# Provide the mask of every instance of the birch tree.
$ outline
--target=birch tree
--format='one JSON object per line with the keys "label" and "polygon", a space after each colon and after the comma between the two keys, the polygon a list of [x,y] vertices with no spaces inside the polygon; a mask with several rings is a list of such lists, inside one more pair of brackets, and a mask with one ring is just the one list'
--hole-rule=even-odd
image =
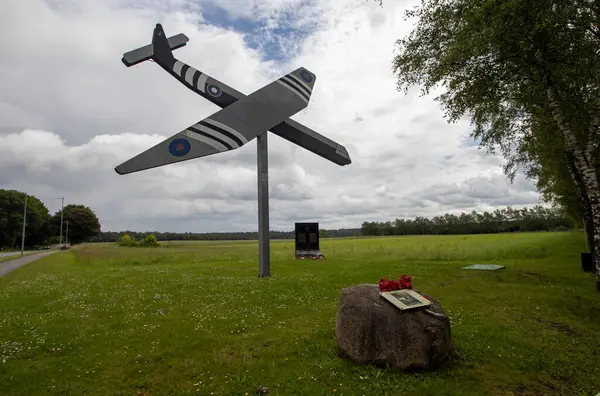
{"label": "birch tree", "polygon": [[[416,20],[415,28],[408,36],[397,41],[398,54],[393,61],[393,70],[397,77],[398,89],[405,91],[413,86],[421,86],[423,96],[440,87],[443,92],[434,98],[442,105],[449,123],[468,116],[473,126],[472,137],[478,139],[489,152],[501,152],[514,165],[524,145],[534,135],[542,143],[558,135],[562,145],[565,164],[570,164],[570,176],[581,194],[590,204],[585,220],[591,224],[596,274],[596,289],[600,292],[600,191],[598,179],[598,155],[600,139],[600,33],[597,27],[600,14],[600,2],[587,0],[560,1],[556,0],[423,0],[419,6],[407,12],[407,19]],[[552,120],[551,127],[535,128],[541,120]]]}
{"label": "birch tree", "polygon": [[552,119],[547,120],[537,120],[532,129],[532,134],[522,143],[518,154],[510,160],[507,167],[509,176],[514,177],[515,166],[522,166],[529,178],[536,180],[537,188],[542,194],[544,200],[561,207],[573,221],[579,224],[583,223],[586,234],[588,247],[593,254],[594,250],[594,226],[591,220],[593,218],[590,203],[583,182],[576,169],[573,158],[565,150],[563,140],[560,132]]}

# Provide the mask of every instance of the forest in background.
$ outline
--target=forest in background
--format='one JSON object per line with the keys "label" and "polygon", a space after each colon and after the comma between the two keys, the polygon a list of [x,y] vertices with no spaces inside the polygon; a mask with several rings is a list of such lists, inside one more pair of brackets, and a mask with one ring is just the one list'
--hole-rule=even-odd
{"label": "forest in background", "polygon": [[[564,231],[576,228],[576,223],[559,209],[547,208],[538,205],[532,208],[514,209],[509,207],[491,212],[477,212],[463,213],[459,215],[449,214],[437,216],[431,218],[419,217],[412,219],[398,219],[386,222],[363,222],[361,228],[347,229],[320,229],[320,237],[325,238],[398,235],[420,235],[435,234],[439,235],[454,234],[477,234],[511,232],[554,231]],[[90,240],[94,242],[114,242],[126,234],[138,241],[149,235],[154,235],[158,241],[176,241],[181,240],[190,241],[213,240],[258,240],[258,232],[191,233],[157,232],[159,231],[147,232],[122,231],[120,232],[102,232]],[[271,231],[270,236],[272,240],[291,239],[295,238],[293,229],[288,231]]]}
{"label": "forest in background", "polygon": [[[571,217],[559,207],[550,208],[539,205],[530,208],[516,209],[509,207],[492,211],[440,215],[429,218],[425,217],[417,217],[413,219],[397,219],[384,222],[364,221],[360,228],[338,229],[320,229],[320,236],[324,238],[355,237],[361,236],[475,234],[542,231],[565,231],[580,227],[580,219]],[[140,232],[126,230],[120,231],[101,231],[100,221],[92,209],[80,204],[69,204],[64,207],[63,224],[63,242],[74,244],[84,242],[115,242],[125,235],[139,241],[153,234],[157,241],[242,240],[258,240],[258,232],[215,232],[201,233],[187,232],[183,233],[154,231]],[[28,194],[27,213],[26,246],[31,247],[59,243],[61,210],[51,215],[43,202],[34,196]],[[0,190],[0,248],[20,248],[23,225],[23,217],[26,194],[15,190]],[[289,230],[269,232],[272,240],[295,239],[292,223]]]}
{"label": "forest in background", "polygon": [[510,207],[495,210],[491,212],[486,211],[482,213],[474,211],[458,215],[450,214],[439,215],[432,218],[420,217],[413,219],[398,219],[386,222],[363,222],[361,229],[362,235],[369,236],[400,235],[418,235],[433,234],[437,235],[458,234],[481,234],[515,232],[554,231],[566,231],[576,227],[575,221],[569,218],[560,208],[549,208],[538,205],[532,208],[514,209]]}
{"label": "forest in background", "polygon": [[60,243],[61,229],[61,214],[62,216],[62,243],[79,243],[87,241],[100,232],[101,228],[97,215],[88,207],[80,204],[67,204],[63,209],[51,214],[45,204],[37,197],[15,190],[0,189],[0,249],[13,249],[21,246],[26,200],[27,204],[25,236],[25,246],[29,249],[38,246],[56,244]]}

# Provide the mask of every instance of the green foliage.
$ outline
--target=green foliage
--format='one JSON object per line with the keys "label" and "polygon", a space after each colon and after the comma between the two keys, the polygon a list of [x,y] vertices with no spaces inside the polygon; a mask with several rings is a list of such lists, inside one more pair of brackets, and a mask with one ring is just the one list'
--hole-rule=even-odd
{"label": "green foliage", "polygon": [[[75,244],[87,241],[91,238],[98,235],[101,230],[101,226],[97,217],[93,210],[86,206],[72,204],[64,206],[63,222],[65,223],[63,226],[63,238],[65,238],[66,230],[66,222],[68,222],[69,234],[68,232],[69,242]],[[58,211],[52,218],[50,222],[55,233],[59,232],[61,217],[61,211]]]}
{"label": "green foliage", "polygon": [[[21,243],[24,210],[26,194],[15,190],[10,190],[0,189],[0,246],[13,248]],[[27,197],[27,215],[26,242],[28,246],[31,245],[41,244],[45,241],[49,234],[47,223],[49,212],[46,206],[36,197],[29,195]]]}
{"label": "green foliage", "polygon": [[47,238],[45,243],[48,245],[55,245],[60,243],[60,239],[59,235],[53,235]]}
{"label": "green foliage", "polygon": [[590,139],[600,143],[600,133],[590,133],[591,121],[599,111],[597,99],[600,92],[600,55],[597,25],[598,17],[589,1],[564,2],[556,0],[544,0],[532,2],[483,2],[476,0],[442,0],[438,1],[425,1],[415,10],[407,12],[408,18],[418,18],[416,27],[409,36],[396,42],[401,53],[394,59],[394,72],[398,75],[398,88],[405,89],[415,85],[422,85],[424,94],[441,84],[446,91],[437,97],[451,122],[468,115],[475,127],[472,136],[481,140],[481,145],[492,151],[499,149],[509,161],[505,170],[513,177],[519,165],[531,165],[548,166],[546,177],[561,167],[559,189],[574,187],[564,185],[567,174],[561,164],[564,148],[563,137],[551,113],[547,89],[556,89],[560,98],[561,109],[583,148]]}
{"label": "green foliage", "polygon": [[[594,229],[592,220],[600,215],[590,204],[600,192],[596,182],[600,168],[600,39],[598,3],[585,0],[563,1],[555,0],[521,1],[439,0],[435,1],[422,0],[421,5],[407,12],[408,19],[417,19],[416,27],[410,34],[397,42],[399,53],[393,61],[399,90],[421,85],[424,95],[441,86],[444,91],[437,97],[450,123],[468,116],[474,126],[472,137],[479,140],[481,146],[492,152],[499,150],[507,160],[505,171],[512,179],[519,168],[524,168],[528,176],[537,179],[537,185],[546,200],[561,204],[573,219],[586,219],[589,240],[600,231]],[[597,284],[600,289],[600,271]]]}
{"label": "green foliage", "polygon": [[[584,243],[581,233],[520,233],[516,234],[457,236],[424,236],[323,240],[324,261],[295,261],[292,241],[272,243],[272,279],[258,279],[255,242],[177,242],[169,249],[121,249],[111,244],[91,244],[50,256],[1,278],[0,317],[4,318],[0,348],[0,373],[3,395],[73,394],[140,395],[255,395],[257,386],[270,388],[268,395],[553,395],[594,395],[600,388],[599,350],[600,300],[586,280],[592,276],[579,270],[579,255]],[[336,355],[335,320],[341,289],[360,283],[377,283],[381,276],[398,277],[405,273],[412,275],[414,286],[439,300],[452,321],[452,335],[457,354],[443,369],[434,372],[403,374],[381,368],[351,364]],[[497,272],[460,270],[462,266],[477,263],[497,263],[507,267]]]}
{"label": "green foliage", "polygon": [[139,241],[132,237],[126,233],[118,239],[117,244],[118,246],[127,247],[159,247],[160,245],[155,235],[151,234],[143,236]]}
{"label": "green foliage", "polygon": [[136,247],[138,244],[138,242],[128,234],[126,234],[119,238],[117,242],[118,245],[124,247]]}
{"label": "green foliage", "polygon": [[520,163],[526,167],[527,176],[536,180],[537,187],[545,201],[553,203],[563,208],[568,215],[581,225],[583,218],[583,214],[580,202],[581,198],[581,193],[571,175],[569,168],[572,164],[567,163],[568,158],[565,154],[564,145],[554,126],[545,124],[545,127],[549,130],[545,133],[533,134],[525,141],[521,148],[522,156],[518,158]]}
{"label": "green foliage", "polygon": [[[118,241],[125,233],[136,239],[140,240],[144,238],[148,235],[155,235],[158,241],[195,241],[218,240],[240,241],[243,240],[258,240],[258,232],[220,232],[198,233],[187,232],[183,233],[152,231],[154,232],[145,232],[123,231],[119,232],[111,231],[102,232],[97,236],[89,240],[92,242],[111,242]],[[360,235],[360,229],[345,229],[325,230],[321,229],[320,232],[327,237],[354,237]],[[294,239],[294,231],[270,231],[270,236],[271,240]]]}
{"label": "green foliage", "polygon": [[596,17],[593,9],[587,1],[564,2],[556,0],[542,0],[533,2],[461,0],[423,1],[421,6],[407,13],[407,18],[417,18],[417,26],[407,37],[397,41],[399,55],[393,60],[400,90],[419,84],[425,93],[438,86],[444,86],[445,92],[436,97],[443,107],[450,121],[455,121],[468,114],[475,127],[473,137],[481,139],[482,145],[491,149],[500,148],[507,158],[512,158],[523,139],[531,135],[532,122],[552,119],[546,91],[548,73],[552,75],[552,83],[558,85],[569,120],[583,143],[588,137],[588,126],[597,110],[597,98],[600,91],[600,57],[598,37],[589,30]]}
{"label": "green foliage", "polygon": [[[53,244],[59,242],[60,224],[60,211],[52,217],[43,202],[33,195],[27,195],[27,220],[25,245],[30,248],[35,245]],[[0,247],[13,248],[20,244],[21,240],[25,199],[26,194],[15,190],[0,190]],[[68,220],[69,234],[69,243],[79,243],[88,240],[92,237],[98,235],[100,231],[100,224],[97,217],[91,209],[82,205],[67,205],[64,209],[63,240],[64,243],[67,229],[66,224]]]}
{"label": "green foliage", "polygon": [[509,207],[504,209],[497,209],[492,212],[479,213],[475,211],[458,215],[448,214],[436,216],[431,219],[418,217],[413,220],[399,219],[386,222],[364,222],[362,226],[362,234],[366,236],[436,234],[476,234],[535,231],[550,231],[560,229],[573,229],[573,222],[560,209],[543,207],[538,205],[532,208],[514,209]]}
{"label": "green foliage", "polygon": [[145,247],[157,247],[160,245],[155,235],[153,234],[149,234],[151,235],[147,235],[140,241],[139,245]]}
{"label": "green foliage", "polygon": [[[522,231],[553,230],[558,227],[564,227],[572,229],[577,220],[564,213],[562,209],[547,209],[538,206],[519,210],[510,208],[497,210],[491,213],[480,214],[475,212],[458,215],[446,214],[429,219],[419,217],[413,220],[396,220],[392,222],[379,223],[365,221],[360,229],[319,229],[321,238],[340,238],[358,237],[362,235],[398,235],[421,234],[455,234],[488,233]],[[149,235],[154,235],[158,241],[239,240],[258,240],[257,232],[192,233],[154,232],[150,233],[126,231],[122,232],[101,232],[96,238],[91,238],[91,242],[108,242],[119,241],[125,235],[140,241]],[[270,231],[271,240],[294,239],[294,231]],[[446,224],[450,227],[443,228],[440,224]],[[489,215],[492,219],[491,222],[487,220]]]}

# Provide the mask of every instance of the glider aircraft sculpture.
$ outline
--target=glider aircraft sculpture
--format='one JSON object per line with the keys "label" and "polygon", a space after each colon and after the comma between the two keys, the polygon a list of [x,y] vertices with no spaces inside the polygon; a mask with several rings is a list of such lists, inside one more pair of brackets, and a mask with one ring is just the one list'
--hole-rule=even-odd
{"label": "glider aircraft sculpture", "polygon": [[261,88],[247,96],[173,57],[172,50],[184,47],[189,40],[183,33],[167,38],[161,25],[156,24],[151,44],[123,54],[122,62],[128,67],[149,60],[153,61],[187,87],[202,97],[219,106],[221,110],[177,133],[116,167],[115,171],[121,175],[237,149],[257,137],[259,243],[259,277],[270,276],[269,217],[268,200],[268,151],[266,131],[270,131],[283,138],[341,166],[351,164],[346,148],[289,118],[307,106],[317,77],[305,68],[301,67]]}

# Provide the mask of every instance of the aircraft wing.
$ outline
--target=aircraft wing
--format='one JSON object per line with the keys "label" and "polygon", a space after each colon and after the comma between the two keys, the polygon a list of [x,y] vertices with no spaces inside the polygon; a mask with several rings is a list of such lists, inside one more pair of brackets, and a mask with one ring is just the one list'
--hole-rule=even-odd
{"label": "aircraft wing", "polygon": [[[129,67],[151,59],[185,86],[199,95],[222,108],[224,108],[245,97],[244,94],[173,57],[173,51],[186,45],[189,40],[186,35],[180,34],[167,38],[161,25],[157,24],[154,30],[152,44],[128,52],[123,55],[122,62]],[[331,140],[309,128],[291,119],[287,119],[271,128],[271,132],[289,141],[339,165],[347,165],[351,163],[350,157],[345,147]],[[289,82],[302,90],[305,83],[301,75],[299,80]]]}
{"label": "aircraft wing", "polygon": [[[116,167],[115,171],[120,174],[126,174],[236,149],[307,107],[316,78],[316,76],[304,68],[299,68],[249,95],[238,100],[201,121],[191,126]],[[299,87],[299,80],[304,81],[303,88]]]}
{"label": "aircraft wing", "polygon": [[[274,134],[341,166],[350,164],[351,160],[346,148],[342,145],[326,137],[298,122],[291,119],[287,119],[269,129]],[[187,87],[212,103],[224,109],[246,96],[244,94],[214,78],[175,59],[174,68],[166,70]],[[303,81],[298,80],[290,82],[299,89]],[[310,85],[310,91],[314,85],[314,80]],[[304,92],[310,95],[312,92]]]}

